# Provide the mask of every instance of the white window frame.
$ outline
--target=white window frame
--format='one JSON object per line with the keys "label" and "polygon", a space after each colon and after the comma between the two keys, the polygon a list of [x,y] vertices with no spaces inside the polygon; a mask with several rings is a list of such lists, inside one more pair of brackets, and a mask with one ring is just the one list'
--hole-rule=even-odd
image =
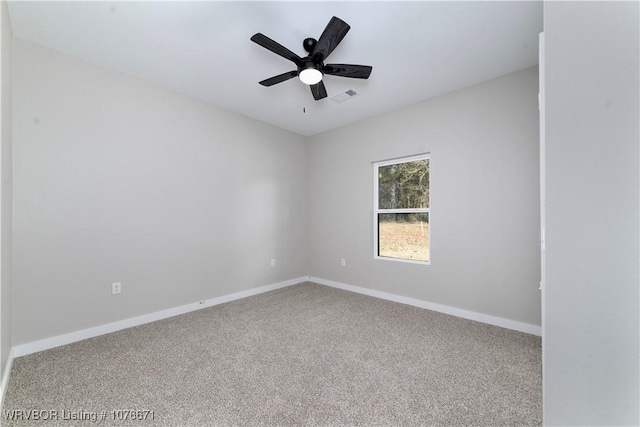
{"label": "white window frame", "polygon": [[[376,162],[373,163],[373,173],[374,183],[373,187],[374,191],[373,226],[374,231],[373,248],[374,259],[425,265],[430,265],[432,257],[431,254],[431,218],[430,207],[431,205],[430,200],[431,190],[429,193],[429,208],[397,209],[379,209],[379,167],[422,160],[429,160],[429,165],[431,162],[431,157],[430,153],[417,155]],[[428,237],[429,251],[429,261],[414,260],[408,259],[379,256],[379,230],[378,217],[380,213],[429,213],[429,233]],[[431,185],[431,176],[429,176],[429,182]]]}

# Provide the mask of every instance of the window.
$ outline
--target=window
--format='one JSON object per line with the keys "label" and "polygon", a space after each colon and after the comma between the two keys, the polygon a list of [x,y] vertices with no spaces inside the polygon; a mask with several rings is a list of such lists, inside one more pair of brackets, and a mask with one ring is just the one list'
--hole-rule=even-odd
{"label": "window", "polygon": [[401,159],[374,163],[374,258],[429,264],[430,260],[430,227],[429,223],[430,207],[430,193],[429,189],[430,173],[430,155],[420,155]]}

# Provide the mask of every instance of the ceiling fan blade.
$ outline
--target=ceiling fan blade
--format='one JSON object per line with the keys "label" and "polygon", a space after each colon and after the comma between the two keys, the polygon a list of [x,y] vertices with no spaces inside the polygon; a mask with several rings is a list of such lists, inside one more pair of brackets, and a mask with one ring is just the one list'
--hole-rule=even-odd
{"label": "ceiling fan blade", "polygon": [[319,57],[320,61],[324,61],[342,40],[350,29],[349,25],[340,19],[334,16],[332,17],[316,44],[311,54],[312,57]]}
{"label": "ceiling fan blade", "polygon": [[296,77],[298,74],[297,70],[293,70],[264,80],[258,83],[264,86],[270,86],[283,82],[292,78]]}
{"label": "ceiling fan blade", "polygon": [[323,67],[324,74],[346,77],[362,79],[368,79],[372,71],[372,66],[359,65],[343,64],[328,64]]}
{"label": "ceiling fan blade", "polygon": [[313,96],[316,101],[327,97],[327,94],[326,89],[322,81],[320,81],[320,82],[314,85],[310,85],[311,91],[313,95]]}
{"label": "ceiling fan blade", "polygon": [[251,37],[251,41],[252,41],[265,48],[280,56],[293,62],[297,65],[302,64],[302,59],[296,54],[270,38],[261,33],[257,33]]}

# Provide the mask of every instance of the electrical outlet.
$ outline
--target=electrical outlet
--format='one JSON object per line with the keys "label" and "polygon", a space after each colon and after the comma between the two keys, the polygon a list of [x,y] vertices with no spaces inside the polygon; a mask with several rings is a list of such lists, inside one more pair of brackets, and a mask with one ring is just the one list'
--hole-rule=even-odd
{"label": "electrical outlet", "polygon": [[271,267],[275,267],[276,265],[276,261],[277,260],[273,259],[271,261]]}
{"label": "electrical outlet", "polygon": [[115,282],[117,283],[112,283],[112,293],[113,295],[122,293],[121,292],[121,283],[119,282]]}
{"label": "electrical outlet", "polygon": [[346,266],[346,259],[342,258],[341,261],[341,266],[344,266],[342,267]]}

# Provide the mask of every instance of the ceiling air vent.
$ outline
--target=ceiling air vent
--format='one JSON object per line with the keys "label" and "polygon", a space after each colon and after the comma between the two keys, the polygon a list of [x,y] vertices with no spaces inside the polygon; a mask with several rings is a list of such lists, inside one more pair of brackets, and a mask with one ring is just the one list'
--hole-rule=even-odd
{"label": "ceiling air vent", "polygon": [[352,98],[353,97],[359,95],[355,91],[351,89],[330,98],[334,101],[338,103],[342,103]]}

